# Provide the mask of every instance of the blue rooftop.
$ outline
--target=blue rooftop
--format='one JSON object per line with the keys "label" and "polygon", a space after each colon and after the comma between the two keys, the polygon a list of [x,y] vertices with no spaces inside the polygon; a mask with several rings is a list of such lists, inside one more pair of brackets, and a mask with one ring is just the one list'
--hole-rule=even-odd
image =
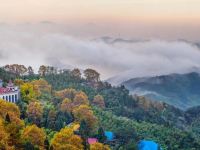
{"label": "blue rooftop", "polygon": [[104,133],[108,141],[110,141],[114,140],[114,136],[113,132],[109,131],[105,131],[105,133]]}
{"label": "blue rooftop", "polygon": [[161,150],[161,148],[159,149],[159,145],[153,141],[151,141],[143,140],[139,142],[138,147],[139,150],[157,150]]}

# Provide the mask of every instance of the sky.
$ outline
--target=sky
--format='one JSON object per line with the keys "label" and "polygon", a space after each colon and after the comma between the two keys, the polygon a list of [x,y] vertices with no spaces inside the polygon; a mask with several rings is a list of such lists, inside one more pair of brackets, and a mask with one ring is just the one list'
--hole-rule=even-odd
{"label": "sky", "polygon": [[33,66],[36,71],[41,64],[67,68],[79,68],[84,69],[89,68],[93,68],[100,72],[103,80],[116,76],[115,83],[135,77],[140,77],[162,75],[173,73],[184,73],[200,69],[200,48],[194,43],[200,43],[200,1],[198,0],[72,0],[19,0],[0,0],[0,66],[16,63]]}
{"label": "sky", "polygon": [[24,23],[34,23],[43,22],[54,23],[67,27],[71,34],[79,36],[102,36],[102,34],[109,36],[115,36],[133,38],[151,38],[176,39],[184,38],[188,40],[198,40],[200,37],[198,29],[200,25],[200,0],[72,0],[19,0],[21,1],[13,0],[0,0],[0,22],[5,23],[17,24]]}
{"label": "sky", "polygon": [[32,0],[22,0],[18,1],[8,0],[1,0],[0,10],[1,18],[7,21],[38,21],[45,20],[65,22],[66,21],[79,19],[88,20],[92,19],[97,20],[122,20],[153,19],[152,21],[170,20],[177,21],[188,21],[184,19],[198,19],[200,11],[199,8],[200,3],[199,0],[73,0],[75,1],[67,0],[42,0],[38,1]]}

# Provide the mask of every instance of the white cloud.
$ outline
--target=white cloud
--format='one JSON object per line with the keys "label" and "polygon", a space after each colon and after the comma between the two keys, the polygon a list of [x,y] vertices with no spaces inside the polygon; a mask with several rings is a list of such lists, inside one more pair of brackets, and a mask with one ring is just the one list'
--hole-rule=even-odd
{"label": "white cloud", "polygon": [[[189,43],[181,41],[170,41],[156,40],[128,42],[118,42],[110,44],[102,40],[90,40],[67,35],[59,31],[50,32],[49,30],[26,27],[26,25],[12,27],[4,25],[0,27],[0,64],[2,65],[16,63],[35,66],[33,68],[38,68],[42,64],[69,67],[78,67],[83,69],[89,67],[97,69],[102,75],[104,79],[117,75],[121,75],[116,80],[128,79],[134,77],[149,76],[173,73],[184,73],[190,71],[194,68],[200,68],[200,52],[197,47]],[[45,29],[44,25],[41,26]]]}

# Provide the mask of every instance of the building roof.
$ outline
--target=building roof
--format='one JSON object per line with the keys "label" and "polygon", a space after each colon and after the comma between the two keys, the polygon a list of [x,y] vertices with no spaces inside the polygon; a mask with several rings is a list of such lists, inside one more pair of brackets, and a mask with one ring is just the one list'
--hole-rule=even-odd
{"label": "building roof", "polygon": [[14,92],[9,88],[0,87],[0,95],[5,94],[12,92]]}
{"label": "building roof", "polygon": [[143,140],[139,142],[138,147],[139,150],[158,150],[159,146],[158,144],[153,141],[151,141]]}
{"label": "building roof", "polygon": [[89,144],[94,144],[98,142],[98,139],[96,138],[88,138],[87,140]]}
{"label": "building roof", "polygon": [[[14,92],[18,90],[19,89],[15,87],[11,80],[10,80],[8,84],[7,83],[7,87],[0,87],[0,95],[8,94]],[[1,78],[0,81],[2,81]]]}
{"label": "building roof", "polygon": [[104,133],[107,138],[108,141],[110,141],[114,140],[114,133],[110,131],[105,131]]}

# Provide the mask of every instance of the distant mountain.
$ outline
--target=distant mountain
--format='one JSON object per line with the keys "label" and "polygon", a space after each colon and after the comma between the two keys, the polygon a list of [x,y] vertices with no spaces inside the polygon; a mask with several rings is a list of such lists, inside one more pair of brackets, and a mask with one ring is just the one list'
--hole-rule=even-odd
{"label": "distant mountain", "polygon": [[195,44],[199,49],[200,47],[200,43],[195,43]]}
{"label": "distant mountain", "polygon": [[123,43],[129,43],[144,42],[148,41],[150,40],[138,39],[132,39],[134,38],[129,39],[119,38],[106,36],[102,36],[104,37],[101,37],[93,40],[97,41],[101,41],[104,42],[108,44],[112,44]]}
{"label": "distant mountain", "polygon": [[175,74],[159,76],[154,77],[134,78],[129,80],[122,83],[126,88],[130,90],[131,94],[135,94],[141,96],[145,96],[153,100],[166,102],[167,103],[179,108],[184,109],[184,110],[188,108],[200,105],[200,73],[196,73],[192,72],[194,73],[180,74]]}

